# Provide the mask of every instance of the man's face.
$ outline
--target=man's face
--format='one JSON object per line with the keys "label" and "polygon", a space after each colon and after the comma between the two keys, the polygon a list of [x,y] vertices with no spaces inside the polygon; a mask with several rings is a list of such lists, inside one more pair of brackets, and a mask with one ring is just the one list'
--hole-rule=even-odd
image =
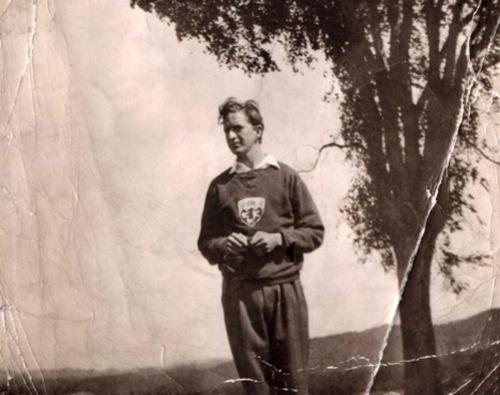
{"label": "man's face", "polygon": [[246,155],[255,144],[260,144],[259,140],[262,134],[262,131],[260,127],[254,127],[249,121],[244,111],[239,111],[237,112],[229,113],[224,120],[223,124],[227,143],[232,153],[239,157]]}

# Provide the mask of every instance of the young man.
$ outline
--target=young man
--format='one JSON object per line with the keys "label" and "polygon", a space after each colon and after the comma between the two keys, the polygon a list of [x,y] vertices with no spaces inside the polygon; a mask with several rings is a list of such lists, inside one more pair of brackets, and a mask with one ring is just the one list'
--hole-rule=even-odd
{"label": "young man", "polygon": [[227,144],[236,158],[234,165],[214,179],[209,187],[202,217],[198,247],[205,258],[212,264],[217,264],[223,275],[222,301],[228,338],[236,367],[247,394],[273,394],[282,393],[307,394],[307,365],[309,345],[307,307],[299,277],[304,254],[319,247],[323,238],[324,228],[314,203],[305,185],[294,170],[265,153],[261,147],[264,125],[257,103],[253,101],[242,102],[229,97],[219,108],[219,119],[223,125]]}

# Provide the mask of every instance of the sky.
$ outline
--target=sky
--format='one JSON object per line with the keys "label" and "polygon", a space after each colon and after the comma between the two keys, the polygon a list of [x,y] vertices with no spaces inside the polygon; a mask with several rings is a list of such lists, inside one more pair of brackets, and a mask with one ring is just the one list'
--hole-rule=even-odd
{"label": "sky", "polygon": [[[228,95],[258,100],[265,120],[264,149],[298,170],[310,169],[319,147],[340,130],[339,111],[335,95],[324,101],[334,82],[325,61],[295,73],[284,64],[280,72],[254,77],[221,66],[196,42],[178,42],[172,27],[128,5],[128,1],[94,0],[55,0],[22,3],[1,1],[2,65],[5,73],[1,94],[1,186],[3,192],[0,210],[5,220],[0,239],[3,258],[0,266],[1,292],[4,308],[1,316],[5,342],[20,347],[30,368],[123,368],[200,362],[229,357],[220,303],[221,274],[201,258],[195,246],[206,189],[212,178],[233,163],[217,118],[217,107]],[[316,202],[326,226],[324,246],[307,256],[302,276],[309,307],[311,336],[363,330],[392,321],[397,300],[397,286],[394,272],[385,273],[375,255],[361,265],[349,227],[339,210],[356,170],[338,149],[325,152],[315,170],[302,174]],[[462,267],[458,274],[470,284],[460,297],[452,294],[437,271],[433,272],[432,304],[435,323],[459,319],[500,304],[500,296],[494,286],[497,265],[485,268]],[[499,263],[499,172],[485,163],[481,169],[490,182],[490,192],[474,189],[483,224],[471,217],[462,234],[454,240],[457,250],[464,252],[493,251],[495,262]],[[2,355],[3,364],[13,365],[13,354]],[[493,137],[494,129],[486,122],[484,134]]]}

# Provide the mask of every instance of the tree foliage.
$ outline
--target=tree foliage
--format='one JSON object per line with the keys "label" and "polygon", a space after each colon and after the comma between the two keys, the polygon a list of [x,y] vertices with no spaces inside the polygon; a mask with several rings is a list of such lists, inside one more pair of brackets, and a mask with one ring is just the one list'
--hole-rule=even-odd
{"label": "tree foliage", "polygon": [[438,394],[442,393],[437,361],[429,356],[437,355],[430,304],[431,263],[435,254],[438,234],[444,235],[440,246],[438,266],[455,292],[460,292],[466,286],[454,274],[454,269],[462,263],[483,264],[484,256],[479,253],[460,257],[451,248],[451,234],[461,230],[468,211],[475,212],[473,196],[467,193],[469,184],[481,181],[477,165],[479,157],[490,158],[490,153],[479,133],[478,93],[491,90],[492,73],[499,60],[498,46],[499,0],[173,0],[132,0],[132,5],[154,13],[174,26],[179,40],[194,39],[204,43],[207,51],[228,67],[239,68],[250,74],[278,71],[280,62],[273,50],[277,44],[285,48],[287,62],[294,67],[303,63],[309,65],[320,55],[328,60],[341,91],[341,129],[338,136],[319,150],[333,146],[345,148],[347,157],[357,164],[359,172],[347,196],[344,212],[355,234],[355,242],[365,255],[378,251],[385,269],[396,267],[402,295],[399,306],[404,357],[415,362],[405,366],[405,393],[409,395]]}
{"label": "tree foliage", "polygon": [[[498,0],[251,0],[132,0],[132,5],[157,14],[161,18],[174,25],[179,40],[196,39],[205,43],[207,51],[215,56],[220,63],[252,73],[264,73],[279,70],[279,59],[274,58],[273,48],[278,43],[286,49],[287,60],[293,67],[300,63],[310,64],[320,54],[328,59],[342,91],[342,129],[339,136],[345,143],[348,157],[355,159],[362,169],[348,194],[344,211],[356,235],[355,242],[365,254],[379,251],[386,269],[395,265],[394,248],[405,243],[404,237],[413,241],[429,208],[429,196],[434,193],[456,129],[461,122],[456,145],[443,181],[447,186],[440,202],[443,211],[441,227],[444,231],[440,268],[456,292],[464,288],[453,276],[453,268],[461,262],[477,262],[478,255],[459,257],[450,250],[450,234],[461,229],[466,210],[475,211],[472,195],[465,193],[469,184],[480,180],[476,161],[470,161],[470,148],[482,147],[482,154],[488,151],[478,134],[478,108],[467,93],[471,89],[491,89],[491,71],[498,62],[499,53],[491,48],[498,45]],[[466,115],[462,123],[461,112],[464,107]]]}

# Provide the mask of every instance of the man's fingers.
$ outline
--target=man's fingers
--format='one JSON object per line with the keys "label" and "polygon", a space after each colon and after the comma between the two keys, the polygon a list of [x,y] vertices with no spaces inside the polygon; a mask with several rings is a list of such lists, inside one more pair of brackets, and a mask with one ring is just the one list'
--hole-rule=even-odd
{"label": "man's fingers", "polygon": [[241,253],[247,249],[247,238],[243,234],[237,233],[233,233],[227,237],[226,242],[226,251],[231,254],[233,255],[237,255]]}
{"label": "man's fingers", "polygon": [[231,246],[232,245],[239,247],[245,247],[245,242],[240,239],[233,234],[228,237],[228,242]]}
{"label": "man's fingers", "polygon": [[256,242],[252,243],[252,247],[255,248],[261,248],[266,246],[266,242],[263,240],[257,240]]}
{"label": "man's fingers", "polygon": [[232,245],[233,244],[228,244],[227,247],[227,251],[233,253],[235,253],[237,251],[236,246]]}
{"label": "man's fingers", "polygon": [[252,247],[254,251],[265,250],[267,246],[267,242],[266,244],[265,240],[258,240],[256,243],[252,244]]}
{"label": "man's fingers", "polygon": [[240,254],[244,249],[244,247],[242,247],[234,245],[227,245],[227,252],[228,252],[234,255]]}
{"label": "man's fingers", "polygon": [[242,245],[237,241],[230,239],[228,239],[227,243],[228,247],[234,248],[232,247],[238,247]]}
{"label": "man's fingers", "polygon": [[258,232],[251,238],[250,243],[254,246],[255,246],[264,242],[265,241],[263,235],[259,232]]}
{"label": "man's fingers", "polygon": [[242,243],[242,245],[246,246],[248,242],[248,241],[247,237],[243,234],[239,233],[235,233],[233,234],[236,239]]}
{"label": "man's fingers", "polygon": [[246,250],[250,246],[253,251],[258,255],[261,256],[269,252],[273,249],[271,245],[272,244],[271,235],[265,232],[258,231],[250,238],[240,233],[233,233],[227,237],[226,247],[228,253],[236,255]]}

